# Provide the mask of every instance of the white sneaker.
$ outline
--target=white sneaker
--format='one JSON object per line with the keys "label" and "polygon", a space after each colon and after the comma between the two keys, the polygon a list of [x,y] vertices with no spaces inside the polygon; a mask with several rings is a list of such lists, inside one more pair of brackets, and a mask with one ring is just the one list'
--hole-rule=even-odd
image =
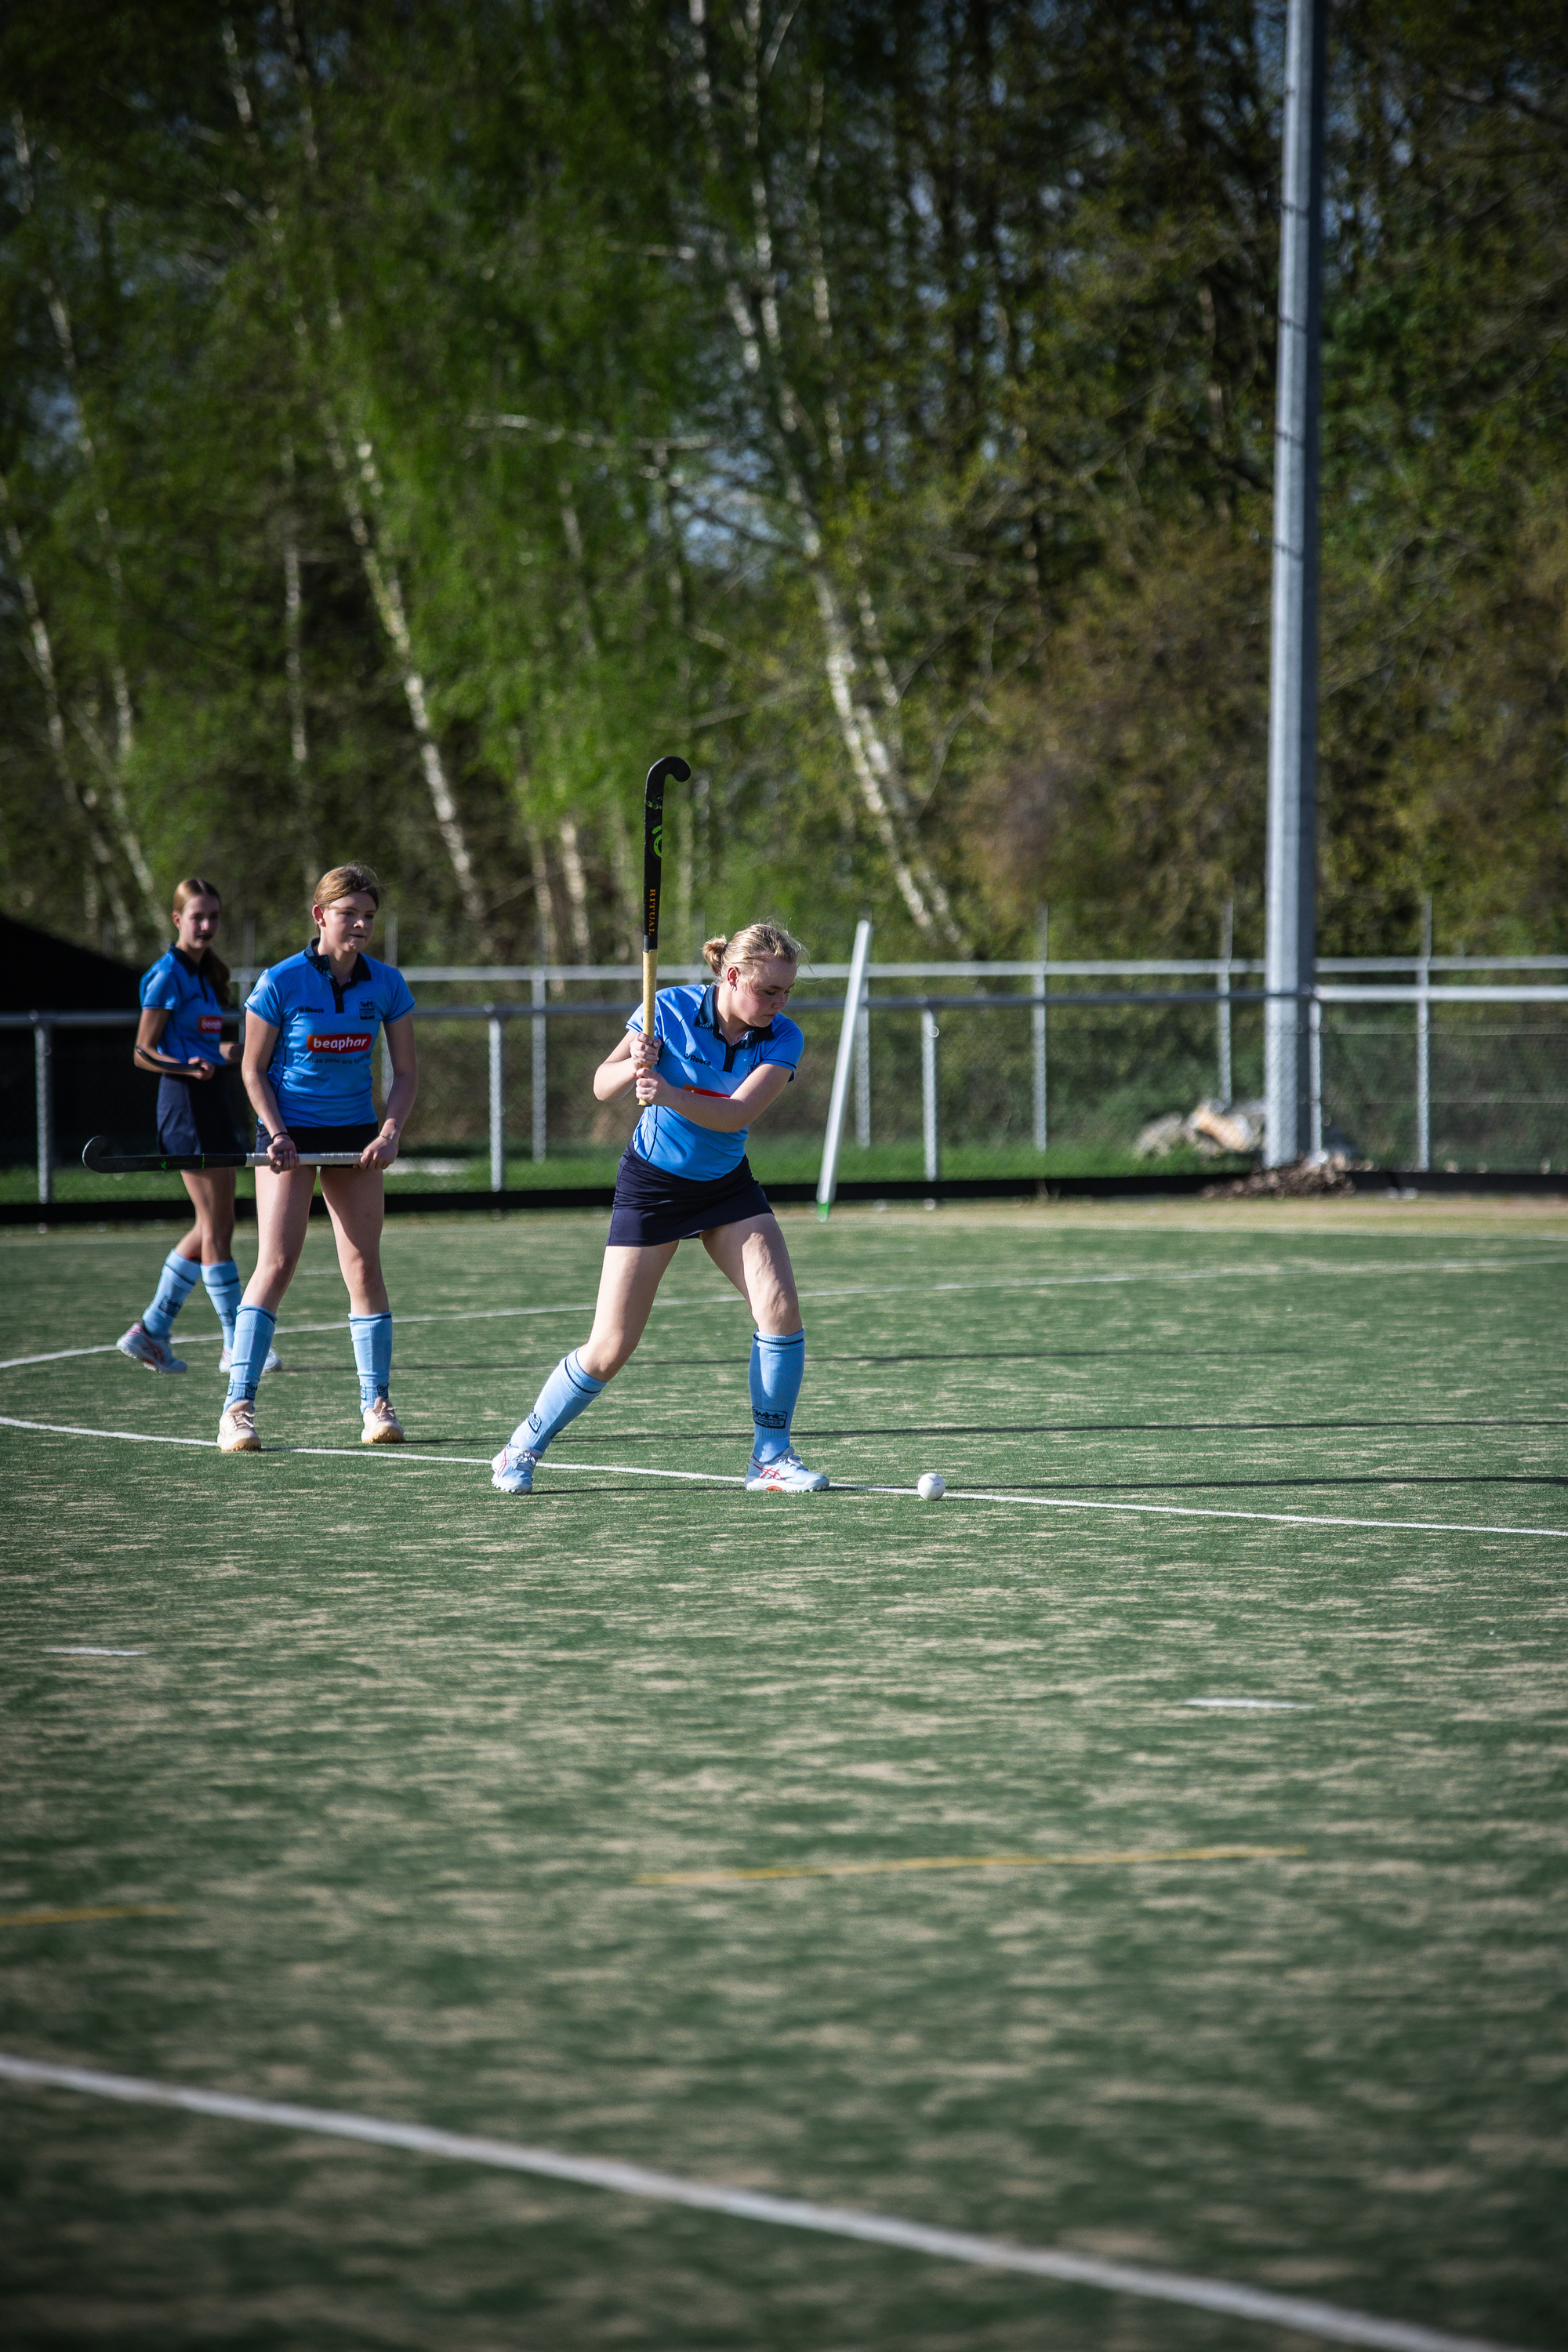
{"label": "white sneaker", "polygon": [[361,1443],[367,1444],[405,1444],[405,1433],[398,1417],[387,1399],[378,1397],[372,1405],[363,1409]]}
{"label": "white sneaker", "polygon": [[531,1493],[533,1473],[539,1458],[531,1450],[508,1445],[502,1447],[492,1459],[492,1486],[499,1491],[511,1494],[527,1495]]}
{"label": "white sneaker", "polygon": [[749,1465],[745,1479],[745,1491],[788,1493],[824,1491],[830,1483],[826,1475],[808,1468],[792,1448],[761,1465],[753,1455]]}
{"label": "white sneaker", "polygon": [[139,1320],[115,1343],[119,1351],[153,1371],[167,1373],[182,1373],[187,1370],[186,1362],[174,1354],[166,1342],[147,1331],[143,1324]]}
{"label": "white sneaker", "polygon": [[[262,1370],[264,1373],[282,1370],[283,1367],[275,1349],[269,1347]],[[231,1370],[233,1360],[232,1349],[226,1341],[220,1353],[219,1368],[222,1372]]]}
{"label": "white sneaker", "polygon": [[254,1402],[244,1398],[226,1406],[220,1420],[217,1442],[220,1450],[227,1452],[256,1451],[262,1450],[256,1428]]}

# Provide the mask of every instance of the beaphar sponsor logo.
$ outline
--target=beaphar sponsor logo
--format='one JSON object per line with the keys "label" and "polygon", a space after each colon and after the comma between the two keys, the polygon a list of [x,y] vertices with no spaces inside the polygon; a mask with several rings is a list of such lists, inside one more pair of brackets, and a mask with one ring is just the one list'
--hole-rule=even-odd
{"label": "beaphar sponsor logo", "polygon": [[305,1041],[307,1052],[340,1056],[368,1054],[374,1045],[374,1032],[342,1032],[309,1034]]}

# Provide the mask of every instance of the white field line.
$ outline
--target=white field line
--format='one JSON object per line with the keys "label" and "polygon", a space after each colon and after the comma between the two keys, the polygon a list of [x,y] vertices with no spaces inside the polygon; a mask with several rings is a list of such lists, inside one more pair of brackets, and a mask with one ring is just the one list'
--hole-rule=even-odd
{"label": "white field line", "polygon": [[[1386,1275],[1500,1274],[1568,1264],[1568,1257],[1560,1255],[1511,1259],[1497,1258],[1334,1265],[1310,1262],[1165,1272],[1156,1270],[1073,1276],[1053,1276],[888,1286],[867,1285],[800,1289],[801,1298],[829,1300],[868,1297],[927,1296],[1017,1290],[1040,1293],[1064,1287],[1235,1282],[1297,1275],[1317,1276]],[[531,1318],[594,1311],[594,1301],[558,1305],[395,1315],[397,1325],[429,1324]],[[0,1360],[0,1371],[72,1358],[116,1352],[116,1342]],[[660,1297],[660,1308],[688,1308],[738,1303],[725,1291]],[[276,1339],[347,1329],[347,1317],[325,1322],[279,1326]],[[218,1344],[221,1334],[205,1334],[182,1339],[181,1345]]]}
{"label": "white field line", "polygon": [[1060,2249],[1036,2249],[902,2219],[691,2179],[618,2160],[569,2156],[556,2151],[342,2111],[325,2110],[40,2062],[0,2053],[0,2076],[10,2081],[399,2149],[537,2176],[745,2220],[897,2247],[927,2256],[1205,2309],[1378,2352],[1510,2352],[1494,2343],[1226,2281],[1106,2261]]}
{"label": "white field line", "polygon": [[1270,1698],[1207,1696],[1186,1698],[1182,1704],[1193,1708],[1264,1711],[1313,1711],[1309,1703],[1287,1702]]}
{"label": "white field line", "polygon": [[[948,1486],[947,1502],[982,1502],[1031,1509],[1103,1512],[1125,1516],[1176,1516],[1318,1528],[1339,1528],[1424,1532],[1455,1532],[1528,1538],[1568,1538],[1568,1528],[1419,1521],[1255,1511],[1234,1508],[1035,1496]],[[376,1456],[427,1468],[491,1466],[491,1457],[467,1457],[422,1452],[417,1448],[277,1445],[261,1448],[265,1454],[361,1460]],[[48,1423],[0,1414],[0,1427],[127,1442],[218,1450],[214,1440]],[[550,1471],[743,1486],[743,1476],[600,1462],[550,1462]],[[908,1501],[919,1499],[916,1488],[844,1481],[834,1491],[844,1494],[885,1496]]]}
{"label": "white field line", "polygon": [[44,1645],[41,1654],[56,1654],[64,1656],[100,1657],[126,1657],[142,1656],[148,1654],[145,1648],[117,1648],[79,1644],[76,1645]]}

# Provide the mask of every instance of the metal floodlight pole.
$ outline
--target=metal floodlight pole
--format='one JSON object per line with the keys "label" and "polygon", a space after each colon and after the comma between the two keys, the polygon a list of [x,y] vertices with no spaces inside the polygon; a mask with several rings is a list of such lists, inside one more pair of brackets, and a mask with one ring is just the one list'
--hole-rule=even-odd
{"label": "metal floodlight pole", "polygon": [[1315,982],[1319,556],[1318,537],[1324,114],[1327,0],[1289,0],[1286,56],[1273,545],[1268,835],[1265,1040],[1266,1162],[1287,1165],[1305,1150],[1310,1118],[1308,1007]]}
{"label": "metal floodlight pole", "polygon": [[831,1210],[837,1191],[838,1160],[847,1103],[858,1020],[864,998],[872,933],[871,920],[862,918],[857,925],[845,997],[843,1017],[816,1194],[818,1218],[826,1221]]}

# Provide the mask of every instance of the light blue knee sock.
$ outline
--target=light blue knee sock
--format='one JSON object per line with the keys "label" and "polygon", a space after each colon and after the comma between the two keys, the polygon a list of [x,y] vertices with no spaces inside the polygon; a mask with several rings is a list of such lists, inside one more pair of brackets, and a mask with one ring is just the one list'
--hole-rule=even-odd
{"label": "light blue knee sock", "polygon": [[242,1304],[237,1312],[226,1408],[240,1401],[254,1401],[276,1324],[276,1316],[260,1307]]}
{"label": "light blue knee sock", "polygon": [[584,1370],[576,1350],[563,1358],[548,1377],[528,1418],[516,1428],[509,1444],[541,1455],[562,1429],[582,1413],[606,1385]]}
{"label": "light blue knee sock", "polygon": [[792,1416],[800,1393],[805,1366],[805,1335],[803,1331],[785,1336],[754,1334],[750,1366],[750,1388],[754,1430],[753,1457],[763,1465],[790,1449]]}
{"label": "light blue knee sock", "polygon": [[390,1311],[374,1315],[351,1315],[349,1321],[359,1379],[362,1410],[388,1396],[393,1348],[393,1318]]}
{"label": "light blue knee sock", "polygon": [[165,1261],[154,1297],[142,1318],[143,1328],[158,1339],[166,1339],[176,1317],[188,1297],[201,1273],[199,1261],[187,1258],[172,1250]]}
{"label": "light blue knee sock", "polygon": [[235,1321],[242,1294],[242,1286],[237,1264],[231,1260],[204,1265],[201,1269],[202,1278],[223,1328],[225,1344],[233,1349]]}

